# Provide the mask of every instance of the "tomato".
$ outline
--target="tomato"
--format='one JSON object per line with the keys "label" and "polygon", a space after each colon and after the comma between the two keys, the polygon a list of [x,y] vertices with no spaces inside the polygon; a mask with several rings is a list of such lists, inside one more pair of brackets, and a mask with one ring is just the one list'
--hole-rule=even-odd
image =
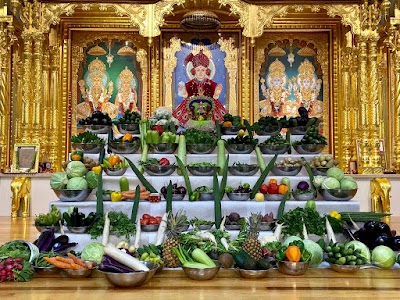
{"label": "tomato", "polygon": [[148,225],[149,223],[149,219],[140,219],[140,224],[143,225]]}
{"label": "tomato", "polygon": [[159,225],[161,223],[162,217],[160,216],[156,216],[155,218],[157,221]]}
{"label": "tomato", "polygon": [[143,214],[142,218],[145,219],[150,219],[151,217],[151,215],[147,214]]}
{"label": "tomato", "polygon": [[260,192],[264,194],[267,194],[268,192],[268,185],[264,183],[260,186],[259,191]]}
{"label": "tomato", "polygon": [[156,220],[158,219],[153,218],[155,219],[150,219],[149,222],[149,224],[158,224],[160,223]]}

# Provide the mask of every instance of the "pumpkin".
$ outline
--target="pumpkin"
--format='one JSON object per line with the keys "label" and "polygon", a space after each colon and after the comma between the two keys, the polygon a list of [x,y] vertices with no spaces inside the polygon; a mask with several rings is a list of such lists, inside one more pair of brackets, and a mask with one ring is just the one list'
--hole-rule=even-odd
{"label": "pumpkin", "polygon": [[83,152],[81,151],[73,151],[71,154],[71,160],[74,161],[82,161],[83,159]]}

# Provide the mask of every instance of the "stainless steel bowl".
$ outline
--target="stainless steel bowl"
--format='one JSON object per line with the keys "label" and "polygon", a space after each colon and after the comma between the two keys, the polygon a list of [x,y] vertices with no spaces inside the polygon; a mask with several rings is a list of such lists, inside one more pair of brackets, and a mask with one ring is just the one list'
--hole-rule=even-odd
{"label": "stainless steel bowl", "polygon": [[250,193],[240,193],[230,192],[232,193],[227,193],[228,198],[232,201],[245,201],[250,200]]}
{"label": "stainless steel bowl", "polygon": [[235,126],[237,127],[234,126],[230,127],[221,127],[221,133],[224,135],[237,135],[237,133],[238,133],[240,129],[244,129],[244,130],[246,129],[241,127]]}
{"label": "stainless steel bowl", "polygon": [[149,175],[154,176],[168,176],[175,172],[176,166],[177,165],[169,165],[165,166],[157,165],[144,165],[144,169]]}
{"label": "stainless steel bowl", "polygon": [[298,174],[301,171],[302,167],[303,166],[280,166],[274,165],[274,166],[271,171],[275,176],[294,176]]}
{"label": "stainless steel bowl", "polygon": [[239,164],[241,165],[237,165],[229,166],[228,169],[231,174],[237,176],[252,176],[259,170],[259,166],[255,164]]}
{"label": "stainless steel bowl", "polygon": [[88,228],[88,226],[84,226],[78,227],[67,226],[67,229],[72,233],[76,233],[81,234],[85,232]]}
{"label": "stainless steel bowl", "polygon": [[264,194],[264,197],[265,201],[280,201],[286,196],[283,194]]}
{"label": "stainless steel bowl", "polygon": [[127,167],[122,167],[124,168],[104,168],[105,173],[110,176],[119,176],[123,175],[127,171]]}
{"label": "stainless steel bowl", "polygon": [[125,133],[129,133],[134,134],[139,133],[139,124],[137,123],[133,123],[135,124],[119,124],[117,127],[119,132],[124,134]]}
{"label": "stainless steel bowl", "polygon": [[177,148],[178,144],[174,143],[158,143],[156,144],[150,144],[150,146],[152,150],[153,153],[160,154],[170,154],[174,153]]}
{"label": "stainless steel bowl", "polygon": [[183,266],[182,267],[182,268],[187,277],[191,279],[201,281],[213,279],[216,276],[220,269],[220,265],[219,264],[215,267],[206,268],[202,269],[196,268],[191,268]]}
{"label": "stainless steel bowl", "polygon": [[295,151],[300,154],[318,154],[324,149],[326,145],[322,144],[302,144],[294,146]]}
{"label": "stainless steel bowl", "polygon": [[92,189],[75,190],[61,189],[53,189],[53,190],[61,202],[74,202],[85,201],[88,197],[92,191]]}
{"label": "stainless steel bowl", "polygon": [[274,222],[261,222],[259,226],[259,230],[262,231],[271,231],[274,225]]}
{"label": "stainless steel bowl", "polygon": [[326,173],[329,168],[327,167],[312,167],[312,171],[314,175],[315,176],[320,175],[322,176],[326,176]]}
{"label": "stainless steel bowl", "polygon": [[359,189],[342,190],[344,189],[320,189],[319,192],[323,199],[323,200],[330,201],[348,201],[352,199],[356,194],[358,190]]}
{"label": "stainless steel bowl", "polygon": [[240,229],[240,225],[227,225],[229,224],[225,225],[225,228],[228,230],[238,230]]}
{"label": "stainless steel bowl", "polygon": [[299,126],[295,127],[290,127],[289,130],[292,135],[302,135],[306,134],[307,130],[307,126]]}
{"label": "stainless steel bowl", "polygon": [[111,141],[108,144],[109,149],[114,153],[119,154],[133,154],[137,152],[140,147],[140,138],[136,137],[134,137],[132,141],[133,142]]}
{"label": "stainless steel bowl", "polygon": [[277,134],[281,131],[281,127],[278,125],[271,125],[267,127],[263,126],[265,127],[261,130],[257,130],[256,133],[257,135],[262,136],[271,136]]}
{"label": "stainless steel bowl", "polygon": [[295,200],[300,201],[305,201],[314,200],[316,197],[316,193],[312,192],[306,193],[298,193],[294,192],[292,194]]}
{"label": "stainless steel bowl", "polygon": [[111,201],[111,194],[104,194],[102,195],[103,201]]}
{"label": "stainless steel bowl", "polygon": [[249,279],[258,279],[267,277],[268,273],[268,270],[251,270],[239,269],[239,274],[240,272],[241,277]]}
{"label": "stainless steel bowl", "polygon": [[141,225],[141,230],[145,232],[153,232],[158,231],[159,225],[161,224],[150,224],[146,225]]}
{"label": "stainless steel bowl", "polygon": [[359,270],[361,266],[359,265],[341,265],[330,263],[330,265],[331,269],[337,272],[342,273],[353,273]]}
{"label": "stainless steel bowl", "polygon": [[188,144],[187,146],[186,144],[187,151],[192,154],[209,154],[213,152],[216,146],[216,144]]}
{"label": "stainless steel bowl", "polygon": [[40,252],[38,247],[34,244],[31,242],[24,240],[15,240],[13,241],[8,242],[5,244],[12,242],[20,242],[24,244],[28,247],[30,251],[30,255],[29,262],[32,263],[38,256]]}
{"label": "stainless steel bowl", "polygon": [[215,224],[205,224],[201,225],[194,225],[200,230],[210,230],[213,226]]}
{"label": "stainless steel bowl", "polygon": [[302,275],[308,270],[309,266],[309,262],[296,262],[282,261],[278,261],[277,264],[278,270],[282,273],[287,275],[291,275],[295,276]]}
{"label": "stainless steel bowl", "polygon": [[92,154],[96,154],[100,153],[101,149],[104,148],[104,144],[99,144],[81,143],[72,143],[71,145],[73,149],[77,151],[81,151],[85,153]]}
{"label": "stainless steel bowl", "polygon": [[95,134],[101,134],[108,133],[111,127],[110,125],[82,125],[82,127],[85,131],[89,131]]}
{"label": "stainless steel bowl", "polygon": [[200,201],[213,201],[214,199],[214,193],[212,192],[200,192],[199,202]]}
{"label": "stainless steel bowl", "polygon": [[229,153],[234,154],[250,154],[254,149],[256,145],[257,144],[231,144],[225,143],[225,147]]}
{"label": "stainless steel bowl", "polygon": [[44,231],[45,230],[52,230],[56,233],[60,232],[60,227],[59,225],[55,226],[45,226],[35,225],[36,229],[40,232]]}
{"label": "stainless steel bowl", "polygon": [[[186,194],[172,194],[172,201],[182,201],[184,198]],[[166,200],[167,195],[165,194],[163,194],[164,199]]]}
{"label": "stainless steel bowl", "polygon": [[182,225],[180,233],[181,232],[183,232],[188,231],[188,230],[190,226],[190,224],[184,224],[186,225]]}
{"label": "stainless steel bowl", "polygon": [[71,269],[61,269],[61,273],[71,278],[84,278],[88,277],[92,274],[93,270],[94,269],[83,268],[85,269],[77,269],[79,270]]}
{"label": "stainless steel bowl", "polygon": [[148,262],[142,261],[142,263],[146,265],[150,270],[148,271],[141,271],[129,273],[117,273],[107,272],[101,271],[109,282],[113,285],[117,287],[137,287],[142,285],[149,281],[153,277],[156,272],[159,265]]}
{"label": "stainless steel bowl", "polygon": [[41,267],[33,266],[35,272],[40,275],[51,275],[58,274],[60,271],[60,269],[56,267],[53,266],[49,267]]}
{"label": "stainless steel bowl", "polygon": [[189,171],[193,176],[209,176],[213,175],[214,171],[218,171],[219,168],[216,166],[192,166],[188,165],[187,168]]}
{"label": "stainless steel bowl", "polygon": [[287,152],[290,146],[289,144],[275,145],[267,145],[263,144],[265,145],[260,146],[260,151],[264,154],[283,154]]}

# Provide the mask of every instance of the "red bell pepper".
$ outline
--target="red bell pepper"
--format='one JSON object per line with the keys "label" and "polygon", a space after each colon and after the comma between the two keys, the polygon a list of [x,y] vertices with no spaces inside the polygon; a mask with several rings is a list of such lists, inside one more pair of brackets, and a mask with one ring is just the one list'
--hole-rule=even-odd
{"label": "red bell pepper", "polygon": [[163,131],[163,127],[160,125],[153,125],[151,128],[151,130],[157,131],[160,137],[162,135]]}
{"label": "red bell pepper", "polygon": [[279,192],[279,187],[276,183],[272,183],[268,185],[268,194],[278,194]]}
{"label": "red bell pepper", "polygon": [[163,166],[167,166],[170,165],[170,161],[166,158],[161,158],[159,161],[159,165]]}

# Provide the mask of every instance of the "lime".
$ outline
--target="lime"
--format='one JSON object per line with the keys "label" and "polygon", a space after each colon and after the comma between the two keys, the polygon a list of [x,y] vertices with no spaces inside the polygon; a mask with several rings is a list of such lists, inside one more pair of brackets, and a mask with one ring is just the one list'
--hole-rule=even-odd
{"label": "lime", "polygon": [[243,137],[245,135],[245,131],[242,129],[240,129],[238,133],[239,138],[240,137]]}

